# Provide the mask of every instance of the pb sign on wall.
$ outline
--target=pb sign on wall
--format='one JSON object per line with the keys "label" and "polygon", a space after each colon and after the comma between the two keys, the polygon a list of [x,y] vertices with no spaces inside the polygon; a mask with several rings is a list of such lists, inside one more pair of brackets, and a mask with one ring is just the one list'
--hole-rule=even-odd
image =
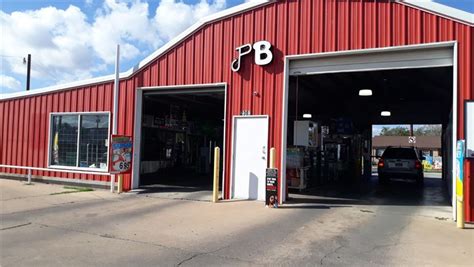
{"label": "pb sign on wall", "polygon": [[132,150],[133,142],[131,136],[112,135],[111,140],[111,164],[110,172],[116,174],[123,173],[127,173],[131,170],[132,154]]}

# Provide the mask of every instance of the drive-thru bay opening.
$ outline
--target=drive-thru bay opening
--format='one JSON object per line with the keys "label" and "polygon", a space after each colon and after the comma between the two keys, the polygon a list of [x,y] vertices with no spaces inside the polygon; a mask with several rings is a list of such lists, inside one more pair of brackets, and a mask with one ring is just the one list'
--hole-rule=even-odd
{"label": "drive-thru bay opening", "polygon": [[[364,200],[375,194],[387,197],[382,201],[386,204],[423,205],[450,205],[452,188],[452,138],[453,68],[447,67],[412,68],[313,74],[289,75],[287,120],[286,181],[290,197],[288,203],[298,203],[311,202],[332,203],[325,197],[336,198],[331,202],[349,204]],[[437,124],[442,126],[441,147],[438,155],[442,160],[442,171],[434,175],[428,174],[425,178],[426,182],[421,188],[405,177],[397,177],[389,184],[378,185],[376,168],[372,169],[376,154],[372,147],[372,126],[378,124],[388,125],[409,124]],[[372,94],[367,96],[360,96],[359,90],[370,87]],[[381,116],[381,111],[390,111],[391,116]],[[423,153],[421,149],[416,151],[421,159]],[[405,147],[410,147],[409,140],[407,135]]]}

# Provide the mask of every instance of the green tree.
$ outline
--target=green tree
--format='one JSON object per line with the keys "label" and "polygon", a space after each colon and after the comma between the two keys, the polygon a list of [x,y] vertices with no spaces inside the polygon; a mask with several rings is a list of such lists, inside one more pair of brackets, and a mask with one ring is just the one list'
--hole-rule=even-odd
{"label": "green tree", "polygon": [[409,129],[408,129],[405,127],[400,126],[394,127],[390,127],[384,126],[381,130],[380,135],[383,136],[409,136],[410,134]]}
{"label": "green tree", "polygon": [[415,136],[441,136],[442,132],[442,128],[441,125],[423,125],[415,130],[414,133]]}

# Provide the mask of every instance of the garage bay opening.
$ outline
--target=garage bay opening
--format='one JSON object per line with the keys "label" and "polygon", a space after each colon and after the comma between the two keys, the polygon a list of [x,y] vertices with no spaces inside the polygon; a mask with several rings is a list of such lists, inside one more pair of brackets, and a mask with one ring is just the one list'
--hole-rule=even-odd
{"label": "garage bay opening", "polygon": [[224,129],[224,112],[225,92],[224,88],[198,88],[190,90],[183,89],[163,90],[143,90],[142,119],[140,150],[140,174],[139,183],[140,187],[156,191],[173,192],[185,192],[204,191],[211,196],[208,191],[212,189],[213,161],[213,149],[217,146],[223,149]]}
{"label": "garage bay opening", "polygon": [[[451,66],[441,67],[410,68],[313,74],[293,72],[289,77],[287,118],[286,177],[290,202],[305,202],[344,203],[349,204],[362,199],[387,204],[418,204],[450,205],[451,200],[448,194],[452,184],[452,152],[452,132],[453,70]],[[401,124],[415,124],[415,130],[424,125],[439,125],[440,133],[436,143],[440,147],[422,147],[420,142],[425,142],[426,137],[416,137],[419,143],[409,138],[412,134],[396,137],[399,143],[395,144],[383,141],[388,145],[381,147],[373,147],[373,125],[398,125]],[[383,177],[404,180],[390,183],[379,183],[376,164],[388,146],[405,147],[412,150],[413,159],[386,159],[386,164],[407,167],[400,175],[386,171]],[[432,168],[439,168],[430,172],[425,172],[425,180],[420,174],[423,167],[429,164],[433,164]],[[391,151],[403,156],[405,151]],[[319,197],[338,198],[331,200],[323,200]],[[408,171],[413,166],[413,172]],[[441,166],[445,167],[442,173]]]}

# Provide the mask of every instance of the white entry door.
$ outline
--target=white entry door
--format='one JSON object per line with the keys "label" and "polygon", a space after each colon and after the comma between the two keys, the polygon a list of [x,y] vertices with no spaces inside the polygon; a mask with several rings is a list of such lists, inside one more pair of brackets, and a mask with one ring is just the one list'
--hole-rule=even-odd
{"label": "white entry door", "polygon": [[267,164],[268,148],[267,149],[268,139],[268,116],[235,116],[233,124],[233,156],[232,169],[233,197],[240,199],[252,199],[265,200],[265,176]]}

